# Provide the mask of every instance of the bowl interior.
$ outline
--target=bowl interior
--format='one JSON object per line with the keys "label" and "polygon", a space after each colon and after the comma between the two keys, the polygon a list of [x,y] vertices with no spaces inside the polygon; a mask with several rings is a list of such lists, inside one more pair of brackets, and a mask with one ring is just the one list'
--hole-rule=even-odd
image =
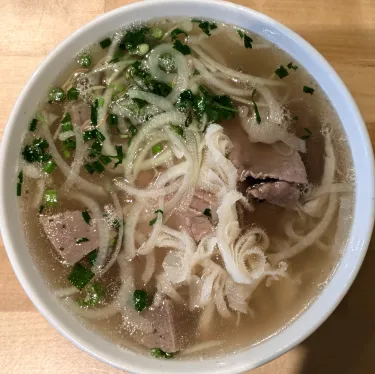
{"label": "bowl interior", "polygon": [[[34,304],[54,327],[83,350],[108,363],[135,373],[238,373],[256,367],[285,352],[312,333],[331,313],[343,297],[353,281],[363,260],[372,230],[374,215],[374,190],[373,155],[366,128],[354,102],[341,80],[321,55],[299,36],[273,20],[252,10],[229,3],[211,0],[190,1],[186,0],[159,0],[138,3],[112,11],[98,18],[76,32],[57,47],[38,68],[22,92],[11,114],[3,139],[0,157],[0,222],[5,245],[11,262],[22,285]],[[164,361],[142,356],[120,348],[88,330],[61,306],[53,296],[34,266],[23,236],[19,218],[15,191],[16,181],[16,167],[19,156],[21,138],[40,98],[54,81],[59,73],[82,48],[103,37],[120,27],[141,20],[172,16],[186,16],[217,19],[247,29],[275,43],[306,68],[324,90],[338,114],[347,135],[355,169],[356,183],[354,221],[346,249],[336,272],[324,290],[304,313],[281,332],[254,347],[232,355],[205,361],[189,361],[188,366],[181,361]]]}

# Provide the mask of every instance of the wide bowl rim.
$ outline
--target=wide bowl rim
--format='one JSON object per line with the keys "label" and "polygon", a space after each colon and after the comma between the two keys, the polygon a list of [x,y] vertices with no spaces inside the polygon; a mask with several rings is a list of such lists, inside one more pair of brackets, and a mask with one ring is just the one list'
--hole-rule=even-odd
{"label": "wide bowl rim", "polygon": [[[14,106],[4,133],[0,150],[0,225],[6,250],[13,268],[22,286],[33,303],[42,315],[64,336],[84,351],[113,366],[136,373],[146,372],[155,374],[180,372],[181,373],[195,372],[205,374],[212,372],[225,374],[242,372],[264,364],[291,349],[307,337],[327,319],[345,295],[355,278],[364,259],[371,236],[374,218],[374,162],[371,144],[365,124],[352,97],[342,81],[330,65],[310,44],[295,33],[273,19],[253,10],[236,4],[214,0],[152,0],[145,2],[133,3],[101,15],[72,34],[54,49],[39,66],[25,85]],[[199,8],[202,4],[221,14],[224,19],[226,10],[241,12],[250,19],[257,19],[278,30],[281,34],[286,35],[307,52],[322,68],[330,77],[335,87],[341,90],[342,100],[349,109],[353,117],[361,144],[365,171],[368,175],[368,184],[360,196],[357,190],[355,202],[362,202],[362,206],[366,207],[363,202],[364,198],[368,199],[367,209],[362,214],[362,226],[355,228],[363,238],[347,244],[345,251],[353,252],[354,259],[342,273],[347,279],[343,284],[335,286],[339,289],[333,297],[328,297],[326,290],[330,288],[337,274],[335,273],[329,283],[308,309],[298,318],[279,333],[257,346],[226,356],[215,359],[202,361],[192,360],[186,368],[183,361],[155,361],[140,355],[124,352],[126,360],[120,359],[113,353],[97,348],[95,342],[81,336],[63,321],[59,311],[53,311],[36,287],[36,282],[32,283],[26,274],[16,248],[15,237],[11,229],[12,224],[8,219],[11,200],[7,192],[10,182],[7,173],[6,160],[12,146],[10,139],[16,124],[16,118],[25,105],[30,90],[53,58],[60,54],[74,40],[91,28],[99,27],[102,22],[120,14],[148,10],[154,10],[158,7],[177,7],[191,9],[195,6]],[[322,304],[323,311],[316,307],[318,303]],[[265,349],[259,351],[259,346],[270,347]],[[84,326],[80,332],[84,334]]]}

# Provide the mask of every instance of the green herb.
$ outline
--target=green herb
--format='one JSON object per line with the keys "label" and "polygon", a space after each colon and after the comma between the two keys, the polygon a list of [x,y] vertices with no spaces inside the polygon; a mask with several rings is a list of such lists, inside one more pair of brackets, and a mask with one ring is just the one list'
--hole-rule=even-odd
{"label": "green herb", "polygon": [[76,244],[80,244],[86,242],[90,241],[89,240],[89,239],[85,237],[81,237],[83,238],[80,238],[76,240]]}
{"label": "green herb", "polygon": [[130,145],[132,138],[137,134],[138,130],[136,126],[132,125],[129,128],[130,133],[130,137],[128,143],[128,145]]}
{"label": "green herb", "polygon": [[50,154],[46,152],[49,146],[47,140],[40,138],[36,138],[31,145],[26,145],[23,150],[22,154],[25,160],[26,161],[30,163],[37,162],[45,162],[52,158]]}
{"label": "green herb", "polygon": [[111,163],[112,161],[110,156],[104,155],[100,155],[99,158],[100,162],[101,162],[105,165],[107,165]]}
{"label": "green herb", "polygon": [[85,222],[89,225],[90,225],[90,222],[91,218],[89,212],[86,210],[82,212],[82,216]]}
{"label": "green herb", "polygon": [[102,149],[103,145],[102,144],[99,140],[95,140],[91,146],[91,148],[92,156],[95,157],[101,154]]}
{"label": "green herb", "polygon": [[281,79],[282,79],[288,76],[289,74],[285,67],[282,65],[278,67],[275,71],[276,75]]}
{"label": "green herb", "polygon": [[74,138],[70,138],[65,140],[64,140],[62,144],[62,148],[63,152],[65,158],[70,158],[70,151],[68,150],[75,150],[76,146],[76,141]]}
{"label": "green herb", "polygon": [[158,28],[152,28],[150,31],[152,37],[156,39],[162,39],[164,35],[164,33],[162,29]]}
{"label": "green herb", "polygon": [[253,39],[247,35],[245,33],[244,38],[244,44],[245,48],[249,49],[253,49],[252,48]]}
{"label": "green herb", "polygon": [[79,92],[77,88],[73,87],[69,89],[67,93],[67,99],[71,101],[73,100],[77,100],[79,97]]}
{"label": "green herb", "polygon": [[153,226],[156,222],[157,221],[157,217],[155,217],[155,218],[149,221],[149,226]]}
{"label": "green herb", "polygon": [[102,49],[104,49],[108,48],[111,44],[112,43],[110,38],[107,38],[103,40],[99,43]]}
{"label": "green herb", "polygon": [[305,127],[304,129],[306,133],[307,134],[302,135],[300,138],[300,139],[305,140],[309,139],[310,138],[312,134],[311,130]]}
{"label": "green herb", "polygon": [[97,140],[101,142],[102,142],[105,140],[105,136],[98,130],[95,127],[94,129],[86,130],[83,134],[83,139],[85,142],[91,140]]}
{"label": "green herb", "polygon": [[135,290],[133,294],[133,305],[135,309],[139,312],[143,311],[148,305],[148,295],[146,291],[144,290]]}
{"label": "green herb", "polygon": [[89,253],[86,257],[87,260],[93,267],[95,264],[98,252],[98,249],[95,249]]}
{"label": "green herb", "polygon": [[158,214],[159,213],[163,215],[164,214],[163,210],[159,209],[158,209],[153,213]]}
{"label": "green herb", "polygon": [[176,40],[178,36],[178,35],[183,34],[186,36],[188,36],[188,34],[183,30],[179,28],[174,29],[171,33],[171,36],[172,40]]}
{"label": "green herb", "polygon": [[77,302],[80,306],[85,307],[89,307],[96,306],[103,298],[105,294],[105,289],[103,285],[101,283],[97,282],[93,282],[86,287],[85,290],[86,293],[84,298],[81,298],[77,299]]}
{"label": "green herb", "polygon": [[98,98],[97,100],[96,98],[93,105],[91,105],[91,124],[94,126],[98,125],[97,124],[98,110],[99,102]]}
{"label": "green herb", "polygon": [[22,192],[23,177],[23,173],[21,170],[18,175],[18,179],[17,188],[16,192],[17,196],[21,196]]}
{"label": "green herb", "polygon": [[211,31],[217,28],[217,27],[216,23],[213,22],[211,23],[207,21],[197,20],[193,20],[193,22],[199,23],[199,26],[204,33],[209,36],[211,36]]}
{"label": "green herb", "polygon": [[98,97],[98,106],[100,107],[104,107],[105,101],[104,97],[100,97],[99,99]]}
{"label": "green herb", "polygon": [[45,205],[41,204],[43,205],[40,205],[39,209],[40,210],[38,211],[40,215],[44,210],[45,209]]}
{"label": "green herb", "polygon": [[91,56],[87,54],[82,54],[81,56],[80,54],[78,61],[79,65],[80,65],[84,68],[89,68],[91,66],[92,60]]}
{"label": "green herb", "polygon": [[34,120],[33,118],[29,126],[29,131],[30,131],[34,132],[36,129],[37,128],[38,120],[34,118]]}
{"label": "green herb", "polygon": [[87,269],[79,263],[76,263],[73,267],[70,273],[67,278],[76,288],[81,290],[82,289],[87,285],[94,276],[95,274],[89,269]]}
{"label": "green herb", "polygon": [[44,194],[44,200],[46,205],[49,206],[56,206],[58,202],[57,193],[57,191],[55,190],[46,190]]}
{"label": "green herb", "polygon": [[193,106],[194,100],[194,96],[193,92],[189,89],[184,91],[180,94],[180,95],[178,100],[176,104],[176,106],[180,111],[184,111],[188,108]]}
{"label": "green herb", "polygon": [[175,353],[170,353],[166,352],[159,348],[152,348],[150,352],[151,356],[155,358],[161,358],[170,359],[174,357],[175,355]]}
{"label": "green herb", "polygon": [[120,49],[125,49],[130,50],[134,49],[139,45],[145,43],[146,39],[146,35],[149,31],[149,28],[145,27],[143,27],[137,30],[132,30],[128,31],[122,40],[119,46]]}
{"label": "green herb", "polygon": [[57,165],[53,160],[49,160],[44,166],[43,168],[44,172],[48,173],[49,174],[50,174],[56,169]]}
{"label": "green herb", "polygon": [[95,171],[95,169],[91,163],[88,163],[84,165],[85,170],[90,174],[93,174]]}
{"label": "green herb", "polygon": [[114,114],[109,114],[107,119],[107,123],[111,126],[117,126],[118,124],[118,116]]}
{"label": "green herb", "polygon": [[152,149],[152,153],[155,155],[159,153],[163,150],[163,148],[161,144],[157,144],[153,146]]}
{"label": "green herb", "polygon": [[203,211],[203,213],[204,215],[210,218],[212,218],[211,209],[207,208]]}
{"label": "green herb", "polygon": [[200,71],[196,69],[195,69],[193,73],[194,76],[200,75]]}
{"label": "green herb", "polygon": [[94,161],[92,164],[92,165],[94,169],[97,173],[101,173],[104,172],[105,169],[103,165],[98,161]]}
{"label": "green herb", "polygon": [[137,105],[139,110],[140,109],[141,109],[147,105],[149,103],[146,101],[138,98],[134,98],[132,99]]}
{"label": "green herb", "polygon": [[261,123],[261,119],[259,111],[256,103],[254,99],[254,97],[257,91],[256,90],[255,88],[252,93],[252,102],[253,104],[256,117],[256,121],[259,125]]}
{"label": "green herb", "polygon": [[170,124],[170,128],[177,134],[182,137],[184,137],[184,131],[183,127],[176,125]]}
{"label": "green herb", "polygon": [[298,66],[292,64],[294,63],[291,62],[287,64],[288,69],[290,69],[297,70],[298,68]]}
{"label": "green herb", "polygon": [[[117,159],[118,161],[114,164],[114,168],[115,168],[120,164],[122,164],[124,157],[124,155],[123,150],[121,145],[117,146],[117,144],[115,147],[117,154],[116,156],[108,156],[113,159]],[[129,141],[131,139],[130,137]],[[131,129],[131,126],[130,127]]]}
{"label": "green herb", "polygon": [[66,113],[61,122],[61,128],[60,132],[65,132],[74,130],[73,129],[73,127],[71,123],[71,115],[68,113]]}
{"label": "green herb", "polygon": [[244,32],[243,31],[238,29],[237,32],[241,38],[242,40],[244,36]]}
{"label": "green herb", "polygon": [[64,101],[65,97],[65,94],[62,88],[58,87],[56,87],[52,89],[49,94],[49,97],[52,102],[60,102]]}
{"label": "green herb", "polygon": [[176,40],[174,43],[173,48],[180,52],[184,55],[186,55],[191,54],[191,50],[190,47],[184,44],[179,40]]}
{"label": "green herb", "polygon": [[308,94],[313,95],[314,91],[316,90],[308,86],[303,86],[303,92]]}

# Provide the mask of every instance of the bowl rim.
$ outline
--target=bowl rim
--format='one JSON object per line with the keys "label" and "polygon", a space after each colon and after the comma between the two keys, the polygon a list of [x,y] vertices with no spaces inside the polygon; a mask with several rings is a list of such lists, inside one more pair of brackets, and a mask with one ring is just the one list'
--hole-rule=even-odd
{"label": "bowl rim", "polygon": [[[192,372],[208,374],[213,371],[218,374],[239,373],[259,366],[277,357],[294,347],[318,328],[330,315],[345,295],[355,278],[364,259],[371,235],[374,219],[374,164],[372,148],[367,129],[356,105],[345,85],[327,61],[306,41],[289,29],[271,18],[249,8],[228,2],[213,0],[149,0],[151,1],[133,3],[101,15],[82,27],[72,34],[52,50],[31,76],[18,98],[13,108],[4,133],[0,150],[0,224],[5,247],[12,266],[22,286],[35,306],[54,328],[80,348],[95,357],[118,368],[137,373],[147,372],[155,374],[168,373],[188,373]],[[345,254],[349,251],[352,262],[343,266],[341,263],[329,282],[323,290],[303,313],[281,331],[256,346],[220,358],[201,361],[195,360],[183,361],[159,361],[129,352],[123,352],[126,360],[116,357],[115,347],[113,345],[113,353],[97,347],[98,343],[87,338],[93,336],[100,340],[96,335],[89,334],[81,324],[81,331],[76,331],[63,320],[60,310],[52,310],[54,301],[52,295],[42,296],[36,281],[31,282],[16,248],[15,237],[12,231],[12,223],[8,220],[13,199],[8,198],[9,184],[14,182],[14,178],[7,178],[6,160],[12,147],[11,134],[16,125],[17,115],[23,110],[30,90],[51,61],[75,40],[91,29],[95,29],[103,22],[124,13],[138,12],[148,9],[148,12],[167,7],[174,9],[180,8],[191,9],[190,13],[199,13],[199,9],[206,7],[223,16],[214,18],[226,18],[225,11],[239,12],[250,20],[258,20],[269,26],[270,30],[277,30],[280,34],[292,39],[295,44],[304,49],[329,77],[336,89],[341,91],[341,100],[349,110],[356,128],[359,144],[356,149],[362,156],[362,165],[358,163],[364,170],[360,175],[367,173],[368,178],[366,188],[356,185],[355,202],[355,211],[352,231],[356,228],[357,236],[346,245]],[[338,291],[332,296],[328,291],[336,287]],[[339,273],[343,283],[336,282]],[[361,218],[361,227],[354,224]],[[358,203],[363,211],[359,212]],[[182,365],[187,361],[190,365]],[[272,41],[271,33],[268,39]],[[365,205],[364,198],[368,199]],[[149,19],[154,17],[143,17]]]}

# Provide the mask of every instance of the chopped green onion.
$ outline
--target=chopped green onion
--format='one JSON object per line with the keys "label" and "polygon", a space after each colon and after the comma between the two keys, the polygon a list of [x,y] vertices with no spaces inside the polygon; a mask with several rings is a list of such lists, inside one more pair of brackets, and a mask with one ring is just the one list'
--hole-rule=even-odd
{"label": "chopped green onion", "polygon": [[159,348],[152,348],[150,352],[151,356],[155,358],[163,358],[170,359],[174,357],[175,355],[175,353],[170,353],[166,352]]}
{"label": "chopped green onion", "polygon": [[70,273],[67,278],[76,288],[81,290],[82,289],[87,285],[94,276],[95,274],[89,269],[87,269],[80,264],[81,263],[76,263],[73,267]]}
{"label": "chopped green onion", "polygon": [[43,168],[44,172],[48,173],[49,174],[50,174],[56,169],[57,165],[54,160],[49,160],[44,166]]}
{"label": "chopped green onion", "polygon": [[297,70],[298,68],[298,66],[292,64],[294,63],[291,62],[287,64],[288,69],[290,69]]}
{"label": "chopped green onion", "polygon": [[18,175],[17,192],[17,196],[21,196],[22,191],[23,177],[23,173],[21,170]]}
{"label": "chopped green onion", "polygon": [[89,253],[86,257],[87,261],[93,266],[95,265],[96,257],[97,259],[98,249],[95,249]]}
{"label": "chopped green onion", "polygon": [[300,139],[305,140],[309,139],[310,138],[312,134],[311,130],[305,127],[304,129],[306,133],[306,134],[301,136]]}
{"label": "chopped green onion", "polygon": [[90,221],[91,219],[90,215],[88,211],[83,211],[82,214],[82,216],[85,222],[89,225],[90,225]]}
{"label": "chopped green onion", "polygon": [[41,204],[43,205],[40,205],[39,209],[40,210],[38,211],[40,215],[44,210],[45,209],[45,205]]}
{"label": "chopped green onion", "polygon": [[95,169],[92,164],[88,163],[84,165],[85,170],[90,174],[93,174],[95,171]]}
{"label": "chopped green onion", "polygon": [[65,98],[65,94],[62,88],[58,87],[52,88],[49,94],[49,97],[52,102],[62,102]]}
{"label": "chopped green onion", "polygon": [[111,43],[112,43],[110,38],[107,38],[103,40],[99,43],[102,49],[105,49],[111,45]]}
{"label": "chopped green onion", "polygon": [[135,290],[133,294],[133,305],[135,309],[139,312],[143,311],[148,305],[148,295],[146,291],[144,290]]}
{"label": "chopped green onion", "polygon": [[[109,157],[119,160],[115,163],[114,168],[115,168],[120,164],[122,164],[124,157],[125,157],[123,151],[122,146],[119,145],[119,146],[116,145],[115,147],[117,154],[116,156],[111,156]],[[131,139],[130,137],[129,141]]]}
{"label": "chopped green onion", "polygon": [[92,165],[94,169],[97,173],[101,173],[104,172],[105,169],[103,165],[98,161],[94,161],[92,164]]}
{"label": "chopped green onion", "polygon": [[184,137],[184,131],[182,127],[177,125],[170,124],[171,129],[177,134],[181,136],[182,137]]}
{"label": "chopped green onion", "polygon": [[211,209],[207,208],[203,211],[203,213],[204,215],[210,218],[212,218]]}
{"label": "chopped green onion", "polygon": [[254,89],[252,93],[252,102],[253,104],[256,117],[256,121],[259,125],[261,123],[261,119],[259,111],[256,103],[254,99],[254,97],[256,93],[256,89]]}
{"label": "chopped green onion", "polygon": [[111,126],[117,126],[118,124],[118,116],[115,114],[109,114],[107,119],[107,123]]}
{"label": "chopped green onion", "polygon": [[99,99],[98,97],[98,106],[100,107],[104,107],[105,101],[104,97],[100,97]]}
{"label": "chopped green onion", "polygon": [[190,47],[184,44],[179,40],[176,40],[173,45],[173,48],[180,52],[184,55],[186,55],[191,54],[191,50]]}
{"label": "chopped green onion", "polygon": [[36,129],[37,128],[38,120],[34,118],[34,120],[33,118],[29,126],[29,131],[30,131],[34,132]]}
{"label": "chopped green onion", "polygon": [[107,165],[111,163],[112,161],[110,156],[104,155],[100,155],[99,159],[101,163],[102,162],[105,165]]}
{"label": "chopped green onion", "polygon": [[153,146],[152,149],[152,153],[155,155],[159,153],[163,150],[163,148],[161,144],[157,144]]}
{"label": "chopped green onion", "polygon": [[276,75],[281,79],[282,79],[288,76],[289,74],[285,67],[282,65],[278,67],[275,71]]}
{"label": "chopped green onion", "polygon": [[145,44],[142,44],[138,45],[137,49],[137,53],[139,56],[143,56],[147,54],[148,53],[150,49],[149,45],[144,43]]}
{"label": "chopped green onion", "polygon": [[158,28],[152,28],[150,31],[152,37],[156,39],[162,39],[164,35],[164,33],[162,29]]}
{"label": "chopped green onion", "polygon": [[101,283],[97,282],[92,282],[94,283],[89,284],[85,289],[86,294],[84,298],[81,298],[77,299],[77,302],[80,306],[85,307],[92,306],[96,306],[104,296],[105,294],[105,289],[103,285]]}
{"label": "chopped green onion", "polygon": [[83,139],[85,142],[93,139],[103,142],[105,139],[105,137],[99,130],[95,129],[89,129],[91,130],[86,130],[83,134]]}
{"label": "chopped green onion", "polygon": [[159,209],[158,209],[153,213],[158,214],[159,213],[163,215],[164,214],[163,210]]}
{"label": "chopped green onion", "polygon": [[73,100],[77,100],[79,97],[79,92],[77,88],[73,87],[69,89],[67,93],[67,99],[71,101]]}
{"label": "chopped green onion", "polygon": [[26,161],[30,163],[37,162],[45,162],[51,159],[51,155],[48,153],[46,151],[49,146],[48,141],[42,138],[36,138],[31,145],[25,145],[24,150],[23,149],[22,154],[25,160]]}
{"label": "chopped green onion", "polygon": [[80,244],[86,242],[90,241],[89,240],[89,239],[85,237],[81,237],[83,238],[80,238],[76,240],[76,244]]}
{"label": "chopped green onion", "polygon": [[57,195],[57,191],[55,190],[46,190],[44,194],[44,200],[46,205],[49,206],[56,206],[58,202]]}
{"label": "chopped green onion", "polygon": [[91,105],[91,124],[94,126],[98,125],[97,124],[98,108],[99,104],[99,100],[97,99],[96,98],[93,105]]}
{"label": "chopped green onion", "polygon": [[316,90],[308,86],[303,86],[303,92],[308,94],[313,95],[314,91]]}
{"label": "chopped green onion", "polygon": [[195,69],[193,73],[194,76],[199,75],[200,75],[200,71],[196,69]]}
{"label": "chopped green onion", "polygon": [[252,49],[252,45],[253,39],[247,35],[245,33],[244,38],[244,44],[245,48],[250,49]]}
{"label": "chopped green onion", "polygon": [[90,55],[86,54],[81,54],[83,55],[79,56],[78,62],[83,68],[87,68],[90,67],[91,63],[92,63],[92,59]]}

